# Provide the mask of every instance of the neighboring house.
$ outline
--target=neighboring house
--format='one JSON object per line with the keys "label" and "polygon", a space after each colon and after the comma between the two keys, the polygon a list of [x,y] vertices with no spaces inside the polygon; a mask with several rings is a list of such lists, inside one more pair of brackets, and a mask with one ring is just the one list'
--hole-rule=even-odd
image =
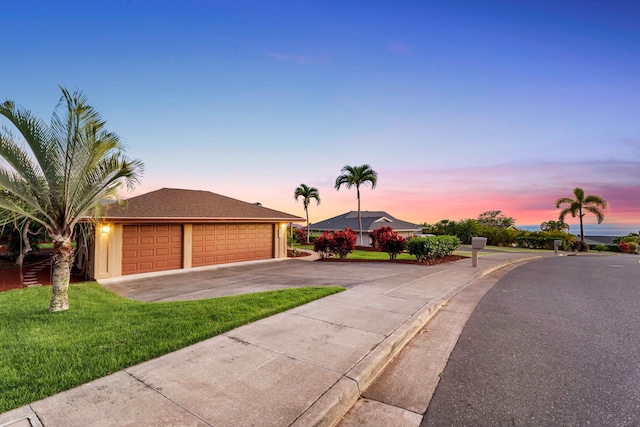
{"label": "neighboring house", "polygon": [[249,203],[206,191],[163,188],[159,190],[131,198],[118,205],[108,205],[98,219],[93,247],[89,251],[89,275],[96,279],[115,277],[131,274],[182,269],[233,262],[286,257],[286,224],[293,221],[304,221],[304,218],[266,208],[256,203]]}
{"label": "neighboring house", "polygon": [[[613,244],[614,236],[585,236],[584,239],[585,243],[589,245],[608,245]],[[577,235],[577,240],[579,241],[581,240],[580,235]]]}
{"label": "neighboring house", "polygon": [[[423,227],[419,225],[398,219],[383,211],[361,211],[364,244],[370,245],[371,243],[367,233],[384,226],[389,226],[397,233],[406,238],[422,232]],[[316,223],[310,225],[310,232],[318,232],[340,230],[350,226],[357,233],[359,228],[357,211],[351,211],[344,214]]]}

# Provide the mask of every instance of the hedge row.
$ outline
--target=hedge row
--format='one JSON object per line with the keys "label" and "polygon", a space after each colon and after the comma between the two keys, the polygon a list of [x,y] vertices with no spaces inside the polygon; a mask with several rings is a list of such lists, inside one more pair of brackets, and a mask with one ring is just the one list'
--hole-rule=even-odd
{"label": "hedge row", "polygon": [[405,247],[408,253],[416,257],[418,261],[422,262],[429,259],[444,257],[452,254],[460,245],[460,239],[455,236],[448,236],[443,236],[414,237],[407,240]]}

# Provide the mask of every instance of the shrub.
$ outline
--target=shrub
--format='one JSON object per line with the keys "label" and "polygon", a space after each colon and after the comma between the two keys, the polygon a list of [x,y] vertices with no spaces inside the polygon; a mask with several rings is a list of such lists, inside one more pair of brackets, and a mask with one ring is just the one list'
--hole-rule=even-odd
{"label": "shrub", "polygon": [[627,253],[631,252],[630,251],[630,244],[626,242],[622,241],[619,244],[620,252]]}
{"label": "shrub", "polygon": [[334,231],[331,238],[330,243],[330,251],[337,256],[342,259],[346,258],[346,256],[354,250],[357,239],[355,231],[348,227],[341,231]]}
{"label": "shrub", "polygon": [[388,226],[384,226],[379,228],[372,231],[368,232],[368,234],[371,240],[371,246],[377,249],[380,249],[379,242],[380,236],[385,233],[393,232],[393,231],[392,227]]}
{"label": "shrub", "polygon": [[324,258],[331,255],[330,250],[330,233],[326,232],[323,232],[322,235],[316,236],[313,243],[314,245],[314,251],[317,252],[320,258]]}
{"label": "shrub", "polygon": [[629,253],[637,253],[638,244],[633,242],[630,242],[628,243],[629,247]]}
{"label": "shrub", "polygon": [[406,248],[410,255],[416,256],[416,258],[419,262],[423,262],[428,259],[439,258],[450,255],[460,246],[460,239],[455,236],[432,236],[427,237],[416,237],[408,239],[406,243]]}
{"label": "shrub", "polygon": [[314,241],[314,251],[318,252],[319,256],[322,258],[333,255],[336,255],[343,260],[348,254],[354,250],[357,239],[356,233],[350,228],[346,228],[342,231],[324,232],[321,236],[317,236]]}
{"label": "shrub", "polygon": [[579,252],[588,252],[589,248],[589,245],[584,242],[580,241],[575,241],[573,249]]}
{"label": "shrub", "polygon": [[558,232],[525,232],[516,238],[516,243],[518,247],[533,249],[547,249],[551,250],[554,249],[554,240],[563,240],[562,249],[565,250],[571,250],[575,248],[575,236],[566,233]]}
{"label": "shrub", "polygon": [[393,260],[405,249],[406,239],[393,231],[391,227],[382,227],[369,233],[370,237],[374,240],[376,247],[389,254],[390,259]]}
{"label": "shrub", "polygon": [[607,250],[608,249],[607,245],[600,244],[598,245],[594,245],[593,249],[599,252],[602,252]]}
{"label": "shrub", "polygon": [[520,232],[517,230],[500,227],[481,225],[477,230],[479,235],[487,238],[487,245],[500,246],[512,246],[516,243],[516,239]]}
{"label": "shrub", "polygon": [[302,244],[307,243],[307,233],[306,229],[302,228],[295,228],[294,231],[294,238],[296,242]]}

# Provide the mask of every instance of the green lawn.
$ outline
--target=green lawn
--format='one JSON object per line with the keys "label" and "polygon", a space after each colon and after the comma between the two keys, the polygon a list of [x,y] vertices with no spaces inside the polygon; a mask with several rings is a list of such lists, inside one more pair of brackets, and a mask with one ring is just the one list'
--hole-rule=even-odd
{"label": "green lawn", "polygon": [[[389,260],[389,255],[385,252],[368,251],[358,250],[354,250],[353,252],[347,255],[347,259],[370,260]],[[410,260],[415,261],[416,257],[412,255],[405,253],[401,253],[395,258],[398,260]]]}
{"label": "green lawn", "polygon": [[289,289],[195,301],[148,303],[131,301],[113,294],[94,282],[70,285],[70,311],[52,314],[47,311],[51,287],[21,289],[0,293],[0,400],[0,413],[43,398],[133,365],[173,351],[240,326],[343,290],[337,287]]}

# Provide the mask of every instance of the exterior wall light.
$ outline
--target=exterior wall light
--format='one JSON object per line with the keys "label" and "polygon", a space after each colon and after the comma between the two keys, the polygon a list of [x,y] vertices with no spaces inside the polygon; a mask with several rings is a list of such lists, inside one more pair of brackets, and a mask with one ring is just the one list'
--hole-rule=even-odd
{"label": "exterior wall light", "polygon": [[101,228],[101,232],[105,234],[108,234],[110,230],[110,229],[109,225],[102,225]]}

